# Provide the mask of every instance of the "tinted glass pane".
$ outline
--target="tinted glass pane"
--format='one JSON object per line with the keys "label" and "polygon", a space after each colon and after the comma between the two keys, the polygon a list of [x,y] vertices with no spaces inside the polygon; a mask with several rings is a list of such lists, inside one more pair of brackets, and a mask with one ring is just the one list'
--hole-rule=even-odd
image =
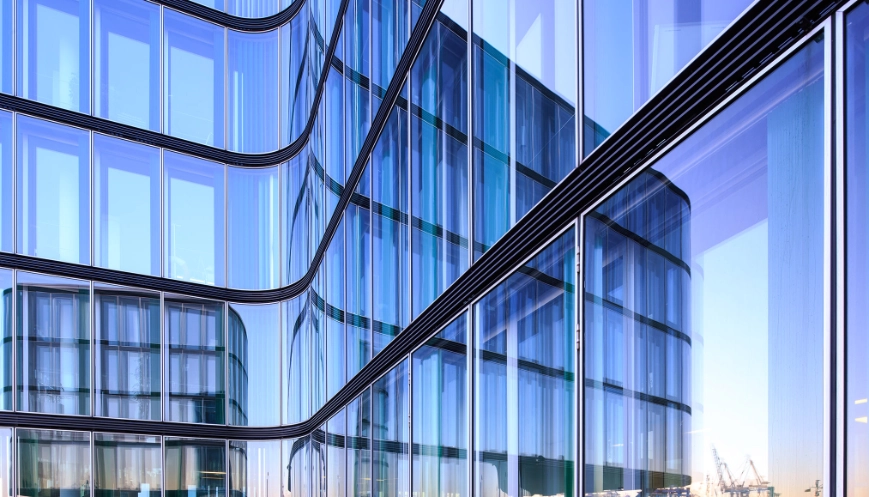
{"label": "tinted glass pane", "polygon": [[228,247],[228,286],[233,288],[252,289],[276,288],[279,284],[279,169],[277,166],[272,168],[259,168],[255,169],[228,167]]}
{"label": "tinted glass pane", "polygon": [[12,196],[13,182],[12,173],[14,168],[12,151],[13,147],[13,118],[11,113],[0,112],[0,250],[10,252],[14,250],[12,237],[13,231],[13,200]]}
{"label": "tinted glass pane", "polygon": [[[585,219],[585,374],[586,492],[624,491],[651,493],[660,488],[702,483],[695,475],[714,475],[721,467],[715,459],[733,468],[748,459],[762,479],[758,493],[802,494],[825,476],[824,331],[824,41],[816,38],[608,199]],[[633,474],[662,474],[662,479],[638,479]]]}
{"label": "tinted glass pane", "polygon": [[160,149],[96,134],[94,138],[94,264],[106,268],[160,276]]}
{"label": "tinted glass pane", "polygon": [[284,244],[282,250],[284,284],[289,284],[299,280],[309,268],[309,247],[310,179],[311,169],[307,158],[307,154],[303,152],[283,166],[282,177],[283,194],[281,199],[283,216],[283,234]]}
{"label": "tinted glass pane", "polygon": [[409,418],[408,363],[406,359],[372,385],[372,394],[373,447],[372,451],[373,481],[373,495],[397,497],[408,495],[410,484]]}
{"label": "tinted glass pane", "polygon": [[574,359],[575,322],[574,317],[575,239],[573,229],[568,231],[485,296],[475,307],[474,331],[475,335],[475,454],[476,493],[483,495],[484,489],[497,489],[505,495],[573,495]]}
{"label": "tinted glass pane", "polygon": [[310,402],[310,376],[311,358],[309,352],[311,320],[311,309],[308,294],[285,302],[283,318],[284,350],[285,400],[284,424],[298,423],[305,420],[311,415]]}
{"label": "tinted glass pane", "polygon": [[413,316],[417,316],[468,267],[468,223],[467,80],[467,47],[465,36],[448,29],[443,23],[435,23],[414,65],[411,80],[411,212],[412,282]]}
{"label": "tinted glass pane", "polygon": [[225,404],[224,372],[225,352],[224,339],[224,304],[201,300],[166,298],[164,302],[164,330],[168,353],[166,370],[168,397],[167,413],[165,419],[173,421],[225,424]]}
{"label": "tinted glass pane", "polygon": [[47,495],[82,495],[88,493],[91,476],[90,433],[75,432],[19,429],[16,433],[17,449],[18,495],[30,497],[39,497]]}
{"label": "tinted glass pane", "polygon": [[869,315],[867,307],[869,300],[869,269],[866,259],[869,248],[869,203],[865,197],[869,183],[869,155],[865,138],[869,132],[869,93],[866,86],[869,82],[869,5],[860,5],[847,14],[845,29],[845,103],[846,183],[848,190],[846,197],[846,255],[847,273],[846,324],[847,328],[846,345],[847,384],[846,397],[846,493],[850,495],[869,493],[869,475],[865,470],[869,461],[869,377],[867,350],[869,346]]}
{"label": "tinted glass pane", "polygon": [[224,165],[170,152],[164,152],[164,230],[165,277],[219,286],[224,285]]}
{"label": "tinted glass pane", "polygon": [[229,149],[252,154],[278,149],[277,113],[278,109],[278,31],[247,33],[228,30],[229,81]]}
{"label": "tinted glass pane", "polygon": [[17,273],[18,302],[17,307],[17,344],[18,410],[59,414],[90,415],[90,285],[86,281],[22,272]]}
{"label": "tinted glass pane", "polygon": [[11,497],[17,494],[14,487],[13,462],[13,430],[10,428],[2,428],[0,431],[0,479],[3,479],[0,483],[0,494],[4,497]]}
{"label": "tinted glass pane", "polygon": [[331,214],[334,210],[334,205],[343,190],[342,186],[345,182],[344,129],[343,122],[344,110],[343,79],[340,72],[334,68],[330,68],[324,93],[327,114],[325,140],[326,138],[326,173],[329,179],[327,183],[327,189],[330,195],[334,195],[335,199],[328,201],[331,207],[327,212]]}
{"label": "tinted glass pane", "polygon": [[251,305],[229,304],[229,325],[230,424],[253,426],[272,426],[280,424],[280,314],[279,303],[263,305]]}
{"label": "tinted glass pane", "polygon": [[412,371],[413,385],[413,492],[418,494],[467,496],[467,316],[463,315],[413,353]]}
{"label": "tinted glass pane", "polygon": [[94,96],[94,115],[133,126],[159,131],[160,127],[159,103],[160,99],[160,7],[154,4],[132,0],[94,0],[94,77],[95,81]]}
{"label": "tinted glass pane", "polygon": [[584,71],[584,154],[589,153],[624,122],[635,111],[660,89],[752,2],[748,0],[727,1],[705,0],[693,1],[671,0],[662,1],[646,0],[630,1],[588,0],[583,3]]}
{"label": "tinted glass pane", "polygon": [[281,468],[281,441],[229,441],[230,487],[232,497],[273,497],[281,494],[280,482]]}
{"label": "tinted glass pane", "polygon": [[[12,270],[1,269],[0,274],[0,331],[0,340],[2,340],[2,347],[0,347],[0,385],[2,385],[2,395],[0,395],[0,410],[12,410],[13,382],[13,323],[12,319],[13,309],[12,295],[13,289]],[[2,484],[0,484],[0,492],[2,492]]]}
{"label": "tinted glass pane", "polygon": [[311,38],[309,27],[309,17],[306,15],[309,7],[307,1],[301,8],[302,15],[296,16],[293,21],[281,27],[281,113],[282,145],[286,146],[300,136],[307,122],[312,105],[313,84],[312,71],[310,66],[314,61],[310,60],[306,48],[308,44],[314,42]]}
{"label": "tinted glass pane", "polygon": [[327,423],[326,429],[327,453],[327,493],[328,497],[345,497],[347,484],[346,475],[346,439],[345,435],[346,431],[346,410],[342,409],[339,413],[335,414]]}
{"label": "tinted glass pane", "polygon": [[346,409],[347,415],[346,439],[347,453],[346,471],[347,479],[347,497],[367,497],[371,495],[371,409],[370,390],[366,390],[361,395],[348,404]]}
{"label": "tinted glass pane", "polygon": [[272,15],[280,11],[279,0],[226,0],[226,11],[231,14],[236,16],[252,18],[265,17]]}
{"label": "tinted glass pane", "polygon": [[372,39],[371,43],[372,59],[372,83],[380,87],[374,91],[379,95],[388,86],[408,39],[408,23],[409,19],[408,2],[391,0],[372,0]]}
{"label": "tinted glass pane", "polygon": [[164,441],[165,447],[165,489],[164,496],[169,497],[226,497],[226,442],[219,440],[201,440],[170,438],[166,437]]}
{"label": "tinted glass pane", "polygon": [[89,0],[18,0],[18,78],[17,95],[67,109],[86,113],[90,112],[89,30],[90,4]]}
{"label": "tinted glass pane", "polygon": [[282,441],[282,463],[283,471],[282,475],[283,479],[282,485],[284,489],[284,495],[287,497],[311,497],[310,450],[310,438],[307,436],[296,439],[286,439]]}
{"label": "tinted glass pane", "polygon": [[160,420],[160,385],[161,375],[160,352],[160,294],[97,283],[95,287],[95,338],[96,342],[95,367],[96,398],[95,415],[100,416],[152,420]]}
{"label": "tinted glass pane", "polygon": [[13,80],[13,1],[4,1],[0,7],[0,91],[12,94]]}
{"label": "tinted glass pane", "polygon": [[17,132],[18,150],[18,177],[17,181],[18,197],[18,252],[22,254],[82,264],[90,264],[89,242],[90,178],[89,135],[86,131],[19,115]]}
{"label": "tinted glass pane", "polygon": [[94,497],[160,497],[162,485],[162,457],[161,436],[152,436],[94,433]]}
{"label": "tinted glass pane", "polygon": [[224,29],[169,9],[164,9],[164,128],[164,132],[184,139],[217,147],[224,147]]}

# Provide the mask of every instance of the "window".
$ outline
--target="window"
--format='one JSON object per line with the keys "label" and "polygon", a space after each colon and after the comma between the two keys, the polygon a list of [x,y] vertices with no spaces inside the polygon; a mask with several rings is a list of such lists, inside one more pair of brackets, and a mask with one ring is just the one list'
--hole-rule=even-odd
{"label": "window", "polygon": [[162,485],[162,457],[161,436],[129,435],[101,433],[94,433],[94,495],[105,496],[115,496],[160,497]]}
{"label": "window", "polygon": [[229,81],[229,149],[247,153],[260,153],[278,149],[278,31],[247,33],[228,30]]}
{"label": "window", "polygon": [[94,134],[94,263],[104,268],[160,276],[160,149],[110,137]]}
{"label": "window", "polygon": [[267,289],[279,287],[279,244],[280,240],[279,215],[279,166],[271,168],[250,168],[228,167],[228,286],[232,288],[251,289]]}
{"label": "window", "polygon": [[95,388],[95,416],[152,420],[161,420],[161,381],[160,294],[100,283],[94,283],[95,312]]}
{"label": "window", "polygon": [[281,441],[276,440],[272,441],[229,441],[230,492],[234,495],[240,497],[270,497],[281,495]]}
{"label": "window", "polygon": [[224,286],[225,259],[224,254],[224,166],[200,159],[164,151],[164,200],[165,232],[164,237],[165,277],[218,286]]}
{"label": "window", "polygon": [[275,426],[280,424],[281,396],[280,365],[281,357],[280,342],[280,303],[275,304],[253,305],[229,304],[228,312],[230,400],[230,424],[249,426]]}
{"label": "window", "polygon": [[160,19],[160,7],[154,4],[132,0],[94,0],[94,77],[95,81],[94,96],[94,115],[125,124],[160,132],[160,37],[159,33]]}
{"label": "window", "polygon": [[90,73],[89,40],[90,0],[18,0],[18,79],[17,94],[23,97],[70,110],[86,113],[90,113]]}
{"label": "window", "polygon": [[46,494],[53,495],[67,494],[80,495],[89,492],[89,484],[91,476],[90,434],[81,432],[18,429],[16,433],[17,451],[18,495],[30,497],[38,497]]}
{"label": "window", "polygon": [[18,234],[17,251],[21,254],[82,264],[90,264],[90,229],[89,225],[90,181],[90,155],[89,132],[49,122],[18,115],[17,143],[18,166]]}
{"label": "window", "polygon": [[166,469],[165,474],[165,497],[226,497],[227,493],[226,470],[226,442],[222,440],[201,440],[164,437]]}

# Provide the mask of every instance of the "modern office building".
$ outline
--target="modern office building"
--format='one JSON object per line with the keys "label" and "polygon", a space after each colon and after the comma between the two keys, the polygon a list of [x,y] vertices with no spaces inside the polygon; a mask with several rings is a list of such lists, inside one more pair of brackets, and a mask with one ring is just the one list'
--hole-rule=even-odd
{"label": "modern office building", "polygon": [[869,497],[869,49],[869,4],[852,0],[0,0],[0,497],[793,497]]}

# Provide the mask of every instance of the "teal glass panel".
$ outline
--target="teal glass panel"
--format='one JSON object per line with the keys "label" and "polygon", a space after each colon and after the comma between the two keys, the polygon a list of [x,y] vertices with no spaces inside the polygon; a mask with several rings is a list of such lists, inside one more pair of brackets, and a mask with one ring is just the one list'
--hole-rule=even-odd
{"label": "teal glass panel", "polygon": [[99,283],[94,283],[95,311],[95,415],[100,416],[160,421],[161,417],[161,382],[160,297],[159,293]]}
{"label": "teal glass panel", "polygon": [[18,429],[16,432],[18,496],[39,497],[49,495],[85,496],[90,492],[91,462],[90,433],[82,432]]}
{"label": "teal glass panel", "polygon": [[186,140],[220,148],[224,147],[225,52],[225,29],[170,9],[164,9],[163,29],[164,117],[163,132]]}
{"label": "teal glass panel", "polygon": [[[695,475],[715,475],[724,463],[733,468],[745,461],[758,475],[757,494],[802,495],[826,474],[824,420],[828,411],[828,386],[823,378],[830,359],[824,345],[829,316],[825,303],[828,205],[825,158],[825,41],[821,35],[807,43],[609,197],[584,219],[584,371],[585,493],[620,491],[653,494],[664,488],[682,487],[699,492],[703,481]],[[633,474],[660,474],[660,479],[637,479]]]}
{"label": "teal glass panel", "polygon": [[227,255],[228,287],[254,290],[275,288],[279,286],[279,246],[280,240],[279,215],[279,165],[271,168],[251,168],[229,167],[227,171],[227,188],[228,226]]}
{"label": "teal glass panel", "polygon": [[95,134],[93,138],[94,168],[93,178],[94,186],[94,263],[98,266],[116,270],[160,276],[160,149],[103,135]]}
{"label": "teal glass panel", "polygon": [[416,495],[454,495],[463,497],[468,495],[467,482],[468,461],[467,446],[467,315],[463,314],[412,354],[413,467],[412,471],[413,491]]}
{"label": "teal glass panel", "polygon": [[94,115],[114,121],[154,131],[160,131],[160,7],[154,4],[132,0],[94,0],[94,105]]}
{"label": "teal glass panel", "polygon": [[86,131],[28,117],[17,116],[17,149],[18,232],[17,251],[22,254],[73,263],[90,264],[90,134]]}
{"label": "teal glass panel", "polygon": [[233,425],[252,426],[275,426],[280,424],[280,371],[281,353],[279,345],[281,341],[280,332],[280,303],[256,305],[229,304],[228,316],[229,405],[229,423]]}
{"label": "teal glass panel", "polygon": [[[164,300],[164,332],[167,352],[165,369],[167,398],[165,419],[171,421],[218,424],[225,424],[225,403],[226,399],[225,372],[226,351],[224,333],[224,303],[172,296],[166,296]],[[167,493],[170,488],[167,481]]]}
{"label": "teal glass panel", "polygon": [[90,0],[17,0],[17,59],[18,63],[17,94],[22,97],[66,109],[90,114],[90,6]]}
{"label": "teal glass panel", "polygon": [[224,286],[225,257],[224,222],[224,185],[225,169],[223,165],[171,152],[164,152],[164,276],[203,284]]}
{"label": "teal glass panel", "polygon": [[162,493],[162,456],[161,437],[157,436],[94,433],[94,481],[93,496],[98,497],[160,497]]}
{"label": "teal glass panel", "polygon": [[276,150],[278,146],[278,30],[264,32],[248,33],[228,30],[228,132],[228,149],[245,153],[260,153]]}
{"label": "teal glass panel", "polygon": [[169,497],[227,497],[226,477],[227,463],[226,440],[202,440],[165,437],[164,441],[165,451],[165,484],[164,496]]}
{"label": "teal glass panel", "polygon": [[86,281],[22,272],[17,272],[17,387],[18,397],[17,410],[56,414],[79,415],[90,415],[91,336],[90,321],[90,284]]}
{"label": "teal glass panel", "polygon": [[574,426],[576,413],[574,407],[575,318],[575,267],[576,242],[573,229],[569,229],[480,300],[474,307],[474,474],[478,476],[474,484],[476,494],[497,490],[506,496],[541,495],[547,496],[574,495]]}

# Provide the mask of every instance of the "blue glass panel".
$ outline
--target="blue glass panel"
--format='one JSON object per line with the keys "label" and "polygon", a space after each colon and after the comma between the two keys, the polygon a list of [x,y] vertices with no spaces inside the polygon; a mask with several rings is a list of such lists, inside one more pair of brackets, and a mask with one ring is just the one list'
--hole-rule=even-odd
{"label": "blue glass panel", "polygon": [[[226,0],[226,10],[229,14],[241,17],[252,18],[268,17],[277,13],[282,9],[279,0]],[[285,2],[288,0],[281,0]]]}
{"label": "blue glass panel", "polygon": [[283,325],[284,347],[284,375],[286,379],[284,389],[284,411],[283,424],[292,424],[304,421],[311,415],[310,401],[311,397],[311,389],[310,376],[312,359],[310,353],[312,310],[309,294],[284,302]]}
{"label": "blue glass panel", "polygon": [[59,277],[28,273],[18,271],[17,276],[17,359],[18,397],[17,410],[57,414],[90,415],[90,341],[90,282]]}
{"label": "blue glass panel", "polygon": [[409,22],[408,5],[407,0],[372,0],[372,38],[371,42],[372,60],[372,83],[385,90],[391,80],[398,62],[404,50],[409,36],[408,27]]}
{"label": "blue glass panel", "polygon": [[170,152],[164,152],[164,236],[165,272],[166,277],[219,286],[224,286],[224,166],[199,159]]}
{"label": "blue glass panel", "polygon": [[228,240],[227,246],[228,268],[228,286],[232,288],[253,289],[266,289],[279,287],[279,179],[279,165],[271,168],[247,168],[229,167],[227,172]]}
{"label": "blue glass panel", "polygon": [[320,267],[312,281],[309,291],[309,296],[311,312],[311,325],[308,352],[310,367],[308,377],[310,396],[311,410],[312,414],[322,408],[326,400],[326,335],[326,306],[322,297],[325,280],[325,269]]}
{"label": "blue glass panel", "polygon": [[397,497],[409,494],[410,482],[409,392],[408,361],[405,359],[373,384],[371,389],[372,405],[372,469],[373,495],[393,496]]}
{"label": "blue glass panel", "polygon": [[327,78],[325,90],[326,112],[326,129],[325,133],[326,155],[325,171],[327,176],[328,206],[327,213],[333,213],[345,183],[345,173],[344,107],[343,78],[338,70],[331,68]]}
{"label": "blue glass panel", "polygon": [[[224,9],[225,0],[191,0],[191,1],[208,7],[219,11],[223,11]],[[240,0],[246,2],[249,0]]]}
{"label": "blue glass panel", "polygon": [[281,445],[281,440],[272,440],[268,441],[229,441],[229,486],[231,495],[238,497],[270,497],[281,495]]}
{"label": "blue glass panel", "polygon": [[371,284],[370,261],[371,249],[370,220],[370,211],[355,204],[349,204],[345,212],[346,219],[345,232],[345,255],[346,259],[345,287],[346,311],[347,375],[348,381],[371,359],[371,315],[370,310]]}
{"label": "blue glass panel", "polygon": [[86,0],[18,0],[18,14],[18,76],[17,95],[66,109],[90,113],[89,26],[90,14],[90,2]]}
{"label": "blue glass panel", "polygon": [[310,179],[311,169],[306,152],[302,152],[283,166],[282,179],[283,194],[281,198],[282,206],[283,237],[284,241],[282,249],[284,284],[289,284],[298,280],[306,273],[309,267],[310,255],[309,251],[310,223]]}
{"label": "blue glass panel", "polygon": [[275,426],[280,424],[280,372],[281,354],[279,344],[281,340],[280,333],[280,304],[253,305],[229,304],[228,317],[229,407],[229,423],[233,425],[252,426]]}
{"label": "blue glass panel", "polygon": [[702,50],[750,4],[752,0],[740,0],[724,2],[713,0],[684,1],[674,0],[664,2],[644,0],[633,1],[587,0],[583,5],[584,136],[583,153],[587,155],[657,92],[698,53]]}
{"label": "blue glass panel", "polygon": [[12,174],[14,166],[13,161],[13,117],[11,113],[5,112],[0,112],[0,251],[12,252],[14,248],[13,237],[13,181]]}
{"label": "blue glass panel", "polygon": [[[172,421],[220,424],[225,424],[225,369],[226,353],[224,333],[224,303],[170,296],[164,299],[164,325],[165,341],[168,354],[165,374],[166,378],[168,399],[164,419]],[[167,492],[169,487],[167,478]]]}
{"label": "blue glass panel", "polygon": [[282,488],[287,489],[293,489],[290,491],[285,490],[286,493],[295,496],[308,497],[312,495],[311,490],[310,453],[311,449],[310,436],[307,436],[295,439],[286,439],[282,440]]}
{"label": "blue glass panel", "polygon": [[486,490],[497,489],[505,495],[574,495],[574,400],[575,322],[574,318],[575,288],[575,238],[573,228],[569,230],[481,299],[474,307],[474,380],[475,390],[474,433],[475,443],[474,454],[475,474],[480,475],[475,484],[476,493],[481,494]]}
{"label": "blue glass panel", "polygon": [[[829,356],[824,347],[828,315],[825,305],[826,219],[824,44],[823,38],[815,38],[612,195],[585,218],[584,322],[585,493],[620,491],[652,495],[660,489],[699,483],[696,475],[714,475],[723,466],[749,460],[759,475],[757,493],[802,494],[825,474],[825,370]],[[663,479],[641,479],[637,474],[664,474]]]}
{"label": "blue glass panel", "polygon": [[94,0],[94,115],[118,122],[156,131],[160,131],[160,7],[154,4],[133,0]]}
{"label": "blue glass panel", "polygon": [[[326,358],[327,370],[326,379],[327,383],[326,388],[326,397],[331,398],[346,384],[347,378],[347,372],[345,355],[348,343],[345,341],[346,325],[343,320],[340,320],[330,315],[326,320]],[[332,312],[340,314],[343,319],[343,312],[336,309]]]}
{"label": "blue glass panel", "polygon": [[13,1],[8,0],[0,3],[0,92],[12,94],[13,89],[13,65],[14,61],[13,57]]}
{"label": "blue glass panel", "polygon": [[346,441],[345,435],[346,431],[346,408],[342,410],[329,419],[326,426],[327,460],[327,497],[345,497],[347,485],[346,474],[347,474]]}
{"label": "blue glass panel", "polygon": [[228,146],[231,150],[247,153],[260,153],[278,149],[277,115],[278,97],[278,30],[261,33],[246,33],[228,30],[229,107]]}
{"label": "blue glass panel", "polygon": [[227,493],[226,470],[227,455],[226,450],[226,442],[222,440],[202,440],[164,437],[165,453],[165,484],[164,496],[169,497],[226,497]]}
{"label": "blue glass panel", "polygon": [[310,66],[311,62],[305,50],[306,45],[311,41],[308,23],[309,18],[305,14],[309,8],[306,3],[302,8],[302,13],[291,22],[281,28],[281,111],[282,145],[287,146],[300,136],[307,123],[312,104],[313,91]]}
{"label": "blue glass panel", "polygon": [[362,394],[348,404],[346,408],[347,423],[346,432],[347,460],[346,466],[347,484],[347,497],[365,497],[370,496],[372,487],[371,482],[372,473],[371,458],[371,397],[370,390],[366,389]]}
{"label": "blue glass panel", "polygon": [[90,434],[85,432],[76,432],[18,429],[16,433],[18,495],[33,497],[49,494],[58,495],[79,495],[84,491],[91,476]]}
{"label": "blue glass panel", "polygon": [[349,69],[350,75],[345,77],[345,114],[344,118],[345,130],[345,150],[346,154],[345,165],[345,180],[349,177],[356,162],[363,143],[370,128],[370,93],[362,85],[358,74],[354,74]]}
{"label": "blue glass panel", "polygon": [[161,364],[160,297],[159,293],[99,283],[94,283],[95,310],[95,415],[108,417],[153,420],[161,420]]}
{"label": "blue glass panel", "polygon": [[13,336],[14,332],[12,319],[13,309],[12,294],[13,290],[12,271],[3,269],[0,273],[0,340],[2,340],[2,347],[0,347],[0,387],[3,391],[0,395],[0,410],[12,410],[13,382]]}
{"label": "blue glass panel", "polygon": [[17,133],[18,149],[17,153],[18,227],[17,251],[22,254],[75,263],[90,264],[89,225],[90,183],[89,132],[82,130],[19,115]]}
{"label": "blue glass panel", "polygon": [[164,132],[177,137],[211,146],[224,147],[224,66],[225,62],[224,45],[225,29],[169,9],[164,9],[164,96]]}
{"label": "blue glass panel", "polygon": [[160,149],[111,137],[94,134],[94,264],[106,268],[160,276]]}
{"label": "blue glass panel", "polygon": [[464,314],[414,352],[412,360],[413,398],[413,439],[414,445],[413,468],[413,492],[417,495],[454,495],[463,497],[467,495],[467,390],[467,315]]}

